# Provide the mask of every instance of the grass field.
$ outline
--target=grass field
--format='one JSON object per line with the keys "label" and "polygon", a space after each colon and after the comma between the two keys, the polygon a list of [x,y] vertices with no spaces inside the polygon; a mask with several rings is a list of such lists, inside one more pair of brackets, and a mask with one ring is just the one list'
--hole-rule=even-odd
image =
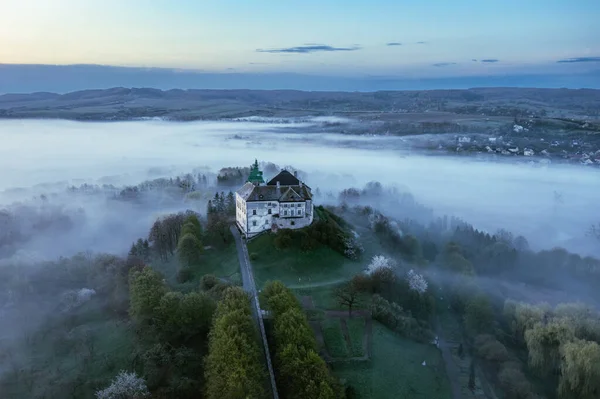
{"label": "grass field", "polygon": [[364,355],[363,345],[363,341],[365,330],[365,317],[354,317],[352,318],[346,319],[346,322],[350,339],[352,345],[350,349],[350,356],[355,357],[359,357]]}
{"label": "grass field", "polygon": [[[412,399],[418,398],[427,399],[451,399],[451,394],[449,382],[446,376],[443,362],[439,351],[433,346],[425,344],[420,344],[401,337],[374,321],[373,328],[373,350],[371,362],[359,362],[337,363],[332,364],[334,372],[337,376],[345,380],[356,389],[361,399],[376,399],[401,398]],[[426,361],[426,367],[421,364]]]}
{"label": "grass field", "polygon": [[295,287],[347,279],[364,267],[361,261],[350,261],[340,254],[325,246],[321,246],[314,251],[304,252],[297,248],[278,249],[274,246],[274,234],[265,234],[251,241],[248,245],[248,250],[251,256],[256,258],[251,261],[253,266],[255,280],[258,287],[262,287],[267,280],[279,280],[291,287]]}
{"label": "grass field", "polygon": [[348,357],[349,353],[344,336],[342,332],[340,321],[338,318],[327,318],[321,322],[322,329],[326,348],[330,356],[334,358],[343,358]]}

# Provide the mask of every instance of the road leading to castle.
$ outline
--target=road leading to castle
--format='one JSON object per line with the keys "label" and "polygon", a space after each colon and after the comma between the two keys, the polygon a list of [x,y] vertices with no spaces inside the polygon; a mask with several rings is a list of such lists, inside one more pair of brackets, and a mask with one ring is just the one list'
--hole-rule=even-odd
{"label": "road leading to castle", "polygon": [[270,376],[270,381],[274,399],[279,399],[268,344],[261,311],[255,282],[246,244],[242,239],[238,229],[233,224],[230,228],[235,240],[244,290],[248,292],[251,298],[254,317],[259,327],[265,356]]}

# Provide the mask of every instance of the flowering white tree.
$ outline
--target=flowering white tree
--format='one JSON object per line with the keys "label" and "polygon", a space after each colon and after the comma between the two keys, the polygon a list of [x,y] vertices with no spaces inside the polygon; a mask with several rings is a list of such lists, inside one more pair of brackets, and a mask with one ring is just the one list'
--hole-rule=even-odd
{"label": "flowering white tree", "polygon": [[412,268],[407,274],[407,279],[410,289],[417,291],[421,294],[425,293],[428,288],[428,284],[424,277],[420,274],[416,273]]}
{"label": "flowering white tree", "polygon": [[383,268],[387,268],[391,269],[392,268],[392,264],[391,259],[388,258],[382,255],[377,255],[372,258],[372,259],[370,264],[369,264],[367,268],[367,272],[368,274],[372,274],[378,270]]}
{"label": "flowering white tree", "polygon": [[128,373],[123,370],[115,377],[110,386],[102,390],[96,391],[96,399],[138,399],[151,397],[144,379],[137,376],[136,372]]}

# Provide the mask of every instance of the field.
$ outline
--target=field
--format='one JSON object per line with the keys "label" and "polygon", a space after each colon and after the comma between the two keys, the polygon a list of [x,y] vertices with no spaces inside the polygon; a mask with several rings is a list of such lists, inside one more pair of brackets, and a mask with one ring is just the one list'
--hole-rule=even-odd
{"label": "field", "polygon": [[365,355],[363,347],[363,340],[365,332],[365,318],[361,317],[351,318],[345,320],[347,327],[351,344],[350,352],[350,356],[355,357],[359,357]]}
{"label": "field", "polygon": [[330,356],[334,358],[343,358],[348,357],[349,352],[347,347],[345,338],[342,332],[340,320],[336,318],[326,318],[321,324],[326,348]]}
{"label": "field", "polygon": [[322,245],[312,252],[304,252],[297,248],[277,249],[274,244],[274,234],[264,234],[251,241],[248,245],[248,249],[253,267],[256,283],[260,288],[269,280],[279,280],[292,288],[295,287],[308,286],[346,280],[354,273],[359,271],[364,267],[361,262],[348,260],[340,254]]}
{"label": "field", "polygon": [[[418,343],[400,336],[376,321],[372,321],[365,310],[370,306],[365,299],[353,312],[353,317],[348,319],[346,309],[342,312],[333,295],[336,284],[295,290],[306,308],[313,328],[321,329],[323,347],[321,351],[328,359],[336,376],[355,388],[361,399],[398,398],[419,398],[436,399],[451,398],[451,389],[440,351],[432,345]],[[367,340],[366,354],[363,349],[363,340],[366,336]],[[344,321],[347,327],[348,341],[344,336]],[[370,327],[366,328],[366,319]],[[359,315],[366,314],[366,318]]]}
{"label": "field", "polygon": [[373,322],[373,338],[372,357],[370,362],[357,362],[333,363],[332,368],[337,376],[347,381],[358,393],[360,398],[371,399],[400,398],[444,399],[451,398],[450,386],[445,374],[444,366],[439,351],[432,345],[421,344],[402,338],[379,323]]}

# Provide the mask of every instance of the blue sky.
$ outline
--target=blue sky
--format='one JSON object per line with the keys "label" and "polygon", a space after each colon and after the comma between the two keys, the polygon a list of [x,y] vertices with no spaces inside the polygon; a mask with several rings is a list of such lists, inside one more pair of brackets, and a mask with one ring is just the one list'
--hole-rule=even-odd
{"label": "blue sky", "polygon": [[600,0],[409,0],[331,1],[203,0],[2,0],[0,19],[0,63],[63,64],[94,64],[192,69],[229,72],[294,72],[327,75],[424,77],[524,73],[577,73],[600,69]]}

